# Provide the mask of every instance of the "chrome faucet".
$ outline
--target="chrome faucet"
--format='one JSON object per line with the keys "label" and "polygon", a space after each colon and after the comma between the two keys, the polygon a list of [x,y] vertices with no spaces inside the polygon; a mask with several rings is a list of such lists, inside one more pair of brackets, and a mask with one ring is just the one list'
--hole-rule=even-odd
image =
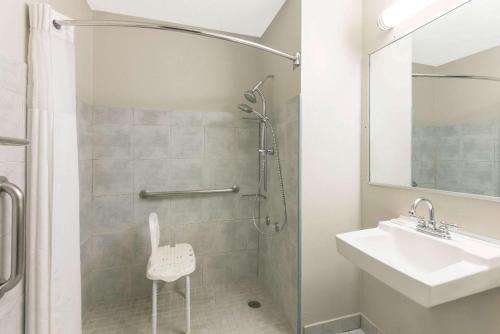
{"label": "chrome faucet", "polygon": [[426,228],[431,228],[435,230],[437,230],[435,218],[434,207],[431,201],[425,198],[417,198],[412,205],[410,209],[409,213],[412,217],[416,217],[416,210],[419,204],[422,203],[426,203],[429,211],[429,220],[427,221],[424,219],[419,220],[419,225]]}
{"label": "chrome faucet", "polygon": [[[416,227],[417,231],[428,234],[433,236],[442,238],[447,239],[451,239],[450,229],[459,229],[460,226],[443,222],[437,224],[435,218],[434,206],[431,201],[425,198],[417,198],[412,205],[408,213],[413,217],[418,218],[418,223]],[[416,209],[420,203],[426,203],[429,211],[429,219],[427,220],[421,217],[416,217]]]}

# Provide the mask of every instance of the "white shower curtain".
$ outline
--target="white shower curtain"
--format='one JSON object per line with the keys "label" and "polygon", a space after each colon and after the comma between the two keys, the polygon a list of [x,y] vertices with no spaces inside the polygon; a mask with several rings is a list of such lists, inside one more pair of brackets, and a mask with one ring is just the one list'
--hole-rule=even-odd
{"label": "white shower curtain", "polygon": [[26,334],[81,334],[81,299],[79,235],[79,190],[76,117],[75,66],[74,36],[72,28],[54,29],[51,20],[64,18],[45,4],[30,4],[29,8],[30,28],[28,63],[29,67],[28,90],[28,117],[31,146],[29,155],[28,204],[29,208],[27,256]]}

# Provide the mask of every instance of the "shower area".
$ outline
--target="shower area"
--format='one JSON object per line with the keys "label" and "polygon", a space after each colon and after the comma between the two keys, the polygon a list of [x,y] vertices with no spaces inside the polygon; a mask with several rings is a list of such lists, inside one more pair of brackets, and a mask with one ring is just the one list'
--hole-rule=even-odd
{"label": "shower area", "polygon": [[[191,333],[252,333],[259,334],[298,333],[299,285],[299,255],[298,184],[299,152],[300,70],[287,60],[241,45],[174,32],[108,27],[79,27],[75,29],[93,29],[94,101],[79,100],[77,106],[80,183],[80,215],[83,334],[120,333],[152,333],[152,281],[145,277],[151,250],[148,216],[153,212],[159,215],[160,245],[191,244],[196,258],[196,270],[191,275]],[[160,283],[157,309],[158,333],[182,333],[186,331],[186,281],[182,278],[172,283]],[[291,22],[279,15],[258,43],[282,47],[287,50],[300,50],[300,42],[292,39],[283,41],[280,34]],[[115,15],[95,12],[95,20],[128,19]]]}

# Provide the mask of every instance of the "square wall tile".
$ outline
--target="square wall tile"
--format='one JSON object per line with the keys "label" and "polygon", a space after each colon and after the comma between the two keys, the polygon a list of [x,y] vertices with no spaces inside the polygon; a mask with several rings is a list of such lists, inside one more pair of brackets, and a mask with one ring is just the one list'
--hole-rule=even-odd
{"label": "square wall tile", "polygon": [[212,158],[234,158],[237,151],[237,145],[234,144],[237,142],[236,130],[231,128],[205,128],[205,156]]}
{"label": "square wall tile", "polygon": [[238,172],[237,160],[233,159],[210,158],[208,157],[203,160],[203,183],[204,187],[229,187],[233,185],[238,184],[237,176]]}
{"label": "square wall tile", "polygon": [[219,252],[222,253],[226,253],[234,251],[243,250],[247,249],[248,242],[249,238],[249,232],[248,225],[243,222],[238,221],[234,222],[228,222],[214,223],[212,229],[213,227],[213,234],[215,243],[212,245],[213,253]]}
{"label": "square wall tile", "polygon": [[202,176],[203,164],[201,159],[169,159],[168,182],[169,186],[173,189],[192,188],[194,189],[198,188],[202,186]]}
{"label": "square wall tile", "polygon": [[165,126],[135,126],[133,129],[133,150],[135,159],[152,159],[165,158],[168,156],[170,139],[169,138],[170,128]]}
{"label": "square wall tile", "polygon": [[79,181],[80,193],[83,194],[88,195],[90,196],[92,192],[92,161],[90,160],[80,160],[78,164],[79,170]]}
{"label": "square wall tile", "polygon": [[177,158],[199,158],[203,157],[204,149],[204,129],[201,127],[173,127],[171,133],[170,140],[170,157]]}
{"label": "square wall tile", "polygon": [[116,159],[127,159],[131,158],[131,129],[129,126],[109,125],[95,125],[93,133],[93,159],[100,159],[112,158]]}
{"label": "square wall tile", "polygon": [[134,188],[136,193],[142,190],[159,191],[165,191],[169,190],[168,175],[170,167],[170,161],[165,159],[157,159],[153,160],[134,160]]}
{"label": "square wall tile", "polygon": [[457,136],[453,137],[443,137],[438,141],[437,146],[437,160],[442,161],[459,161],[463,159],[462,151],[461,138],[462,137]]}
{"label": "square wall tile", "polygon": [[134,108],[134,124],[141,125],[168,125],[170,122],[169,111],[164,110],[160,110],[146,109]]}
{"label": "square wall tile", "polygon": [[94,163],[93,187],[94,195],[130,194],[132,191],[132,162],[129,160],[120,160],[109,159],[105,160],[95,160]]}
{"label": "square wall tile", "polygon": [[494,195],[495,193],[493,163],[491,162],[464,162],[462,165],[462,175],[461,173],[462,189],[460,190],[470,193],[486,195]]}
{"label": "square wall tile", "polygon": [[[259,142],[259,133],[258,129],[240,129],[242,128],[236,130],[237,134],[237,158],[250,158],[258,156]],[[268,137],[268,144],[270,147],[272,146],[271,137]]]}
{"label": "square wall tile", "polygon": [[78,152],[79,160],[91,160],[93,156],[93,129],[91,124],[87,123],[83,123],[78,126],[77,131]]}
{"label": "square wall tile", "polygon": [[235,121],[235,113],[231,111],[209,111],[203,113],[203,126],[206,127],[234,127]]}
{"label": "square wall tile", "polygon": [[80,210],[79,214],[80,220],[80,242],[84,242],[90,238],[92,231],[92,224],[93,220],[92,213],[92,198],[90,194],[86,195],[80,194]]}
{"label": "square wall tile", "polygon": [[133,250],[131,246],[133,243],[133,234],[129,230],[111,233],[94,234],[92,238],[93,244],[93,250],[92,248],[93,258],[91,264],[92,270],[99,269],[103,269],[122,266],[127,266],[133,259]]}
{"label": "square wall tile", "polygon": [[203,113],[195,111],[189,111],[173,111],[169,112],[169,125],[172,127],[194,127],[203,126]]}
{"label": "square wall tile", "polygon": [[224,194],[218,195],[202,198],[202,207],[203,221],[208,222],[213,221],[230,220],[234,218],[234,195],[230,194]]}
{"label": "square wall tile", "polygon": [[202,199],[194,197],[188,198],[176,197],[178,198],[172,198],[169,202],[170,205],[168,215],[166,218],[172,224],[193,224],[202,222]]}
{"label": "square wall tile", "polygon": [[126,230],[132,227],[134,223],[133,216],[133,208],[132,195],[118,195],[114,196],[102,196],[94,198],[93,209],[93,222],[94,224],[93,229],[94,233],[113,232],[118,232]]}
{"label": "square wall tile", "polygon": [[93,114],[93,124],[100,125],[128,125],[132,124],[132,108],[118,108],[99,106],[95,106]]}
{"label": "square wall tile", "polygon": [[111,301],[122,300],[130,297],[131,286],[130,283],[130,273],[128,267],[117,267],[117,268],[97,270],[93,270],[90,274],[90,298],[92,303],[103,301]]}
{"label": "square wall tile", "polygon": [[437,163],[436,182],[437,189],[456,191],[460,188],[461,172],[461,162],[449,161],[442,161]]}
{"label": "square wall tile", "polygon": [[492,139],[491,135],[471,135],[463,137],[463,155],[465,161],[493,161],[494,157],[494,143]]}

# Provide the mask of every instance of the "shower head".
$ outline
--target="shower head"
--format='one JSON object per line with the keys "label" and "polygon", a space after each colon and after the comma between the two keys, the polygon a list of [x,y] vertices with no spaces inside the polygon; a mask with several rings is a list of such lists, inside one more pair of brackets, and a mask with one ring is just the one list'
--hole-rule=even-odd
{"label": "shower head", "polygon": [[248,91],[244,93],[244,96],[248,102],[252,103],[256,103],[257,99],[253,90],[252,91]]}
{"label": "shower head", "polygon": [[260,90],[260,87],[269,79],[275,78],[274,77],[274,75],[268,75],[265,79],[260,81],[255,85],[253,89],[244,93],[244,96],[248,102],[252,103],[256,103],[257,99],[256,95],[255,94],[257,91],[262,97],[262,94]]}
{"label": "shower head", "polygon": [[254,112],[254,109],[246,104],[242,104],[238,105],[238,108],[242,111],[246,113],[250,113],[249,114]]}
{"label": "shower head", "polygon": [[241,104],[237,107],[243,112],[251,114],[252,113],[259,117],[262,121],[267,123],[268,122],[268,118],[264,116],[260,113],[256,111],[251,107],[246,104]]}

